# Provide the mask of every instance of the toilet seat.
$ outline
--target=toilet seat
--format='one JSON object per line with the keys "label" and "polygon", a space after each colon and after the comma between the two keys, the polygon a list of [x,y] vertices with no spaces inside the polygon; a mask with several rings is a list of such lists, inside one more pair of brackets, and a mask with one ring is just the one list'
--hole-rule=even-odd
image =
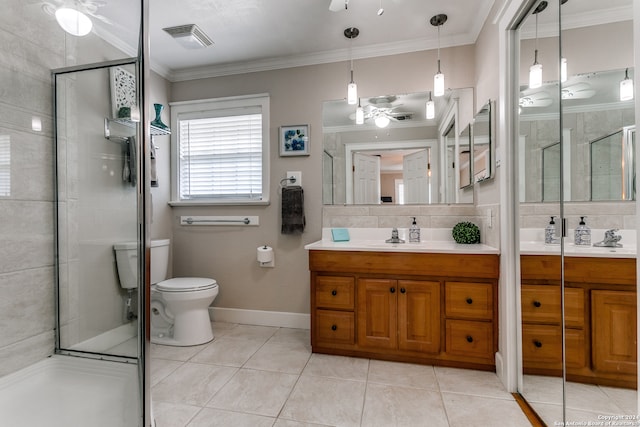
{"label": "toilet seat", "polygon": [[167,292],[189,292],[206,290],[216,288],[218,287],[216,280],[208,278],[182,277],[184,278],[174,278],[159,282],[155,286],[158,291]]}

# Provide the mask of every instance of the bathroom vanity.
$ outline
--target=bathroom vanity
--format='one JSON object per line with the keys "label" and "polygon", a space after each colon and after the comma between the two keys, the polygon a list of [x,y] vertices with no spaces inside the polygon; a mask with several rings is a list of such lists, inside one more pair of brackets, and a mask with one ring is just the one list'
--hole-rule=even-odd
{"label": "bathroom vanity", "polygon": [[313,352],[408,362],[491,370],[495,369],[494,355],[497,350],[498,337],[497,320],[497,285],[499,273],[499,256],[496,249],[483,245],[459,245],[452,242],[429,241],[421,243],[387,244],[384,240],[340,242],[322,240],[306,247],[309,251],[309,267],[311,274],[311,339]]}
{"label": "bathroom vanity", "polygon": [[[609,251],[592,248],[573,250],[569,249],[564,258],[564,293],[566,356],[566,374],[570,381],[631,388],[636,388],[637,377],[636,306],[636,266],[635,251]],[[521,256],[521,288],[523,363],[524,374],[560,376],[562,372],[561,292],[560,281],[561,256],[545,253],[529,248],[524,249]]]}

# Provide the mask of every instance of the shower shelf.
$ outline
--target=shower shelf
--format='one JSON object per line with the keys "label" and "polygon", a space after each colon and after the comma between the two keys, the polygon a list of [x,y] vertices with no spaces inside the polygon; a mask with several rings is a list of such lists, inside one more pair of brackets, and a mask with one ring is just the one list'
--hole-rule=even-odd
{"label": "shower shelf", "polygon": [[[104,135],[106,139],[111,139],[120,140],[126,137],[116,137],[111,135],[110,123],[116,123],[130,128],[135,129],[137,123],[127,119],[119,118],[115,119],[105,118],[104,121]],[[171,133],[170,129],[164,129],[151,125],[150,126],[150,135],[153,136],[170,135]]]}

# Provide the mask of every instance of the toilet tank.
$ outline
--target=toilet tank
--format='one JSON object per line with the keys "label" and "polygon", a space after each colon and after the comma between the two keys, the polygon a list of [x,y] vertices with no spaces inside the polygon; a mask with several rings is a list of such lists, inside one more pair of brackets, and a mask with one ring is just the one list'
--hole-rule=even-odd
{"label": "toilet tank", "polygon": [[[138,266],[138,261],[137,242],[125,242],[114,245],[118,274],[121,287],[125,289],[130,289],[137,288],[138,278],[137,272]],[[170,239],[162,239],[160,240],[152,240],[150,249],[151,255],[151,263],[150,267],[151,273],[151,283],[154,284],[167,279]]]}

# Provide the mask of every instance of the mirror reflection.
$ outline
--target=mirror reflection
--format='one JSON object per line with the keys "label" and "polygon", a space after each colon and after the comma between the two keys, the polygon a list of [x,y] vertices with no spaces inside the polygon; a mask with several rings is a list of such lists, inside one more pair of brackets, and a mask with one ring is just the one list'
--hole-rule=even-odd
{"label": "mirror reflection", "polygon": [[474,178],[475,182],[481,182],[492,178],[494,174],[494,167],[493,163],[495,159],[492,137],[493,126],[492,123],[492,110],[491,101],[489,101],[479,110],[474,119],[472,130],[473,147],[474,153],[473,157],[474,165]]}
{"label": "mirror reflection", "polygon": [[[473,88],[448,90],[443,97],[434,97],[428,92],[368,97],[359,99],[363,112],[363,124],[356,124],[356,106],[348,105],[346,100],[324,101],[323,106],[323,204],[404,204],[473,203],[473,190],[460,190],[458,165],[460,155],[464,150],[460,148],[460,131],[473,120]],[[427,103],[430,98],[435,105],[433,118],[427,118]],[[450,156],[441,147],[453,147],[451,166],[455,171],[450,172],[447,167]]]}

